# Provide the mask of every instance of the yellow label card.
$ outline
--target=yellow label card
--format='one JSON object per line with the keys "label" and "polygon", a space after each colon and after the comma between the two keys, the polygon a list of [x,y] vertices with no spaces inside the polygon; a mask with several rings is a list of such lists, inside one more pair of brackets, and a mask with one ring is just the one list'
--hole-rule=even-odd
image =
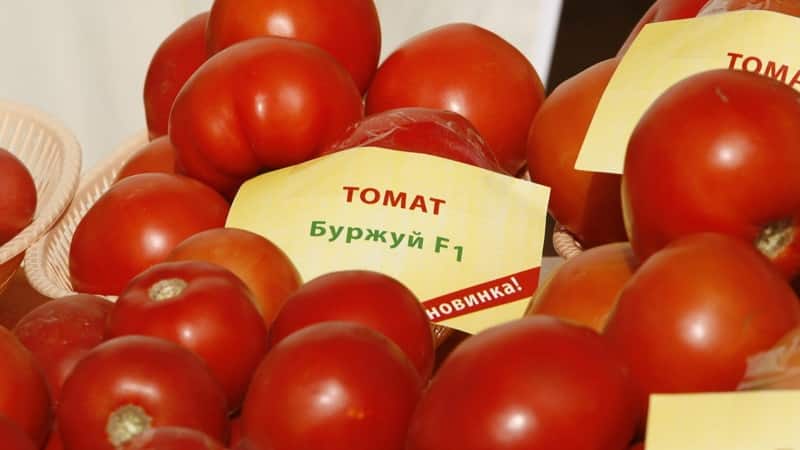
{"label": "yellow label card", "polygon": [[725,68],[759,73],[779,80],[800,90],[800,52],[796,49],[800,38],[800,20],[793,16],[766,10],[741,10],[696,18],[655,23],[645,26],[624,56],[602,96],[576,162],[576,169],[600,172],[622,173],[627,143],[639,119],[655,99],[669,87],[688,76],[707,70]]}
{"label": "yellow label card", "polygon": [[340,152],[253,178],[242,186],[231,207],[226,226],[245,229],[261,234],[283,249],[294,263],[305,281],[332,271],[354,269],[373,270],[395,277],[415,292],[433,322],[474,333],[494,325],[521,317],[538,283],[543,248],[549,188],[435,156],[370,147]]}
{"label": "yellow label card", "polygon": [[706,394],[651,395],[646,440],[646,450],[800,450],[800,390],[782,391],[773,390]]}

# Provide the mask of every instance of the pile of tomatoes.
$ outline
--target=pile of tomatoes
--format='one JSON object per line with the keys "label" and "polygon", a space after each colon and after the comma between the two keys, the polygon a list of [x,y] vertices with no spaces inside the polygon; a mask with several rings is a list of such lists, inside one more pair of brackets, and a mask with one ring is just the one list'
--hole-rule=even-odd
{"label": "pile of tomatoes", "polygon": [[[800,327],[800,303],[790,283],[800,270],[794,225],[800,206],[800,187],[793,176],[800,168],[800,96],[785,84],[751,73],[717,69],[689,77],[664,92],[641,118],[629,142],[623,176],[574,171],[574,160],[600,97],[629,43],[646,23],[741,7],[736,1],[657,0],[615,58],[594,65],[557,87],[547,98],[535,69],[518,50],[490,31],[470,24],[449,24],[412,37],[379,64],[381,26],[372,0],[215,0],[210,11],[190,19],[166,38],[155,54],[145,78],[144,102],[150,142],[131,156],[113,184],[80,220],[69,248],[69,272],[76,295],[54,299],[29,312],[12,330],[0,329],[0,441],[9,450],[302,450],[452,450],[509,449],[618,450],[643,449],[650,393],[729,391],[740,389],[759,353],[795,346]],[[511,176],[525,175],[552,188],[550,213],[573,233],[586,251],[564,263],[538,290],[525,317],[471,336],[459,333],[440,346],[416,294],[391,276],[367,270],[342,270],[304,281],[288,256],[265,236],[224,226],[230,202],[242,182],[257,175],[363,144],[430,154]],[[748,385],[793,387],[786,379],[771,385],[750,379]]]}

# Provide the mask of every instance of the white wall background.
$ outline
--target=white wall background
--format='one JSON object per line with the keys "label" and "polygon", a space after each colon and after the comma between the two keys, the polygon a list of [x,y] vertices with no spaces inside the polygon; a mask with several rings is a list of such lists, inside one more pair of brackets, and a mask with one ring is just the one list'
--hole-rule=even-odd
{"label": "white wall background", "polygon": [[[210,0],[0,0],[0,98],[27,104],[38,108],[60,120],[75,133],[82,145],[84,171],[97,164],[126,138],[145,127],[142,99],[142,87],[149,60],[161,41],[184,20],[210,7]],[[375,0],[381,19],[384,57],[405,40],[417,33],[445,23],[460,21],[476,23],[502,36],[525,53],[545,81],[549,68],[562,0],[394,0]]]}

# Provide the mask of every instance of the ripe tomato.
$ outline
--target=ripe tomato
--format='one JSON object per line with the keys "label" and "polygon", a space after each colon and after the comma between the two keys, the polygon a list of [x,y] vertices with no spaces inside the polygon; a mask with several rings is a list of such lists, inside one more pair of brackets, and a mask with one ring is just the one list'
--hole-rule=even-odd
{"label": "ripe tomato", "polygon": [[188,428],[176,427],[159,427],[147,430],[132,439],[122,446],[119,450],[226,450],[221,444],[200,431]]}
{"label": "ripe tomato", "polygon": [[107,336],[111,338],[126,335],[146,335],[170,340],[190,350],[203,360],[225,391],[230,409],[235,410],[240,406],[253,372],[267,350],[267,329],[246,286],[231,272],[221,266],[201,261],[160,262],[133,278],[120,295],[108,317]]}
{"label": "ripe tomato", "polygon": [[621,179],[620,175],[576,170],[574,166],[582,144],[601,97],[620,60],[615,58],[603,61],[581,72],[557,86],[544,102],[532,123],[527,142],[528,170],[532,181],[551,187],[548,211],[559,223],[568,229],[585,248],[627,240],[624,227],[620,197],[620,187]]}
{"label": "ripe tomato", "polygon": [[34,181],[26,166],[10,151],[0,148],[0,246],[9,241],[32,222],[37,204],[37,193]]}
{"label": "ripe tomato", "polygon": [[681,19],[695,17],[703,6],[707,4],[710,0],[656,0],[636,25],[624,43],[618,55],[624,53],[641,31],[644,26],[650,23]]}
{"label": "ripe tomato", "polygon": [[125,163],[116,176],[117,181],[139,173],[175,173],[175,151],[168,136],[163,135],[154,139],[134,153]]}
{"label": "ripe tomato", "polygon": [[351,77],[329,54],[310,44],[286,38],[262,37],[238,43],[211,57],[186,84],[177,97],[170,117],[170,137],[176,149],[178,170],[204,182],[231,198],[243,181],[262,172],[299,163],[317,156],[322,147],[340,135],[349,126],[361,118],[363,113],[361,96]]}
{"label": "ripe tomato", "polygon": [[602,245],[585,251],[565,261],[544,284],[536,290],[527,315],[543,314],[555,316],[591,328],[601,333],[616,303],[618,296],[624,285],[630,278],[638,265],[628,242]]}
{"label": "ripe tomato", "polygon": [[17,338],[33,355],[42,368],[46,377],[54,405],[58,404],[61,388],[66,378],[80,359],[90,350],[104,341],[106,320],[113,303],[102,297],[85,294],[79,294],[51,300],[38,306],[29,312],[18,321],[13,330]]}
{"label": "ripe tomato", "polygon": [[205,42],[205,35],[206,25],[209,13],[204,12],[189,19],[172,32],[158,47],[149,64],[145,79],[143,93],[145,113],[150,140],[167,134],[169,114],[173,103],[177,94],[187,80],[207,58]]}
{"label": "ripe tomato", "polygon": [[672,243],[643,263],[622,290],[617,305],[603,332],[629,364],[632,376],[642,396],[642,406],[646,407],[647,396],[652,393],[679,393],[735,390],[744,374],[748,357],[769,348],[788,331],[800,323],[800,305],[790,286],[764,257],[747,244],[725,235],[702,233],[685,237]]}
{"label": "ripe tomato", "polygon": [[255,374],[242,411],[243,437],[257,448],[277,450],[324,448],[328,450],[404,450],[408,423],[421,391],[422,383],[415,368],[395,344],[375,331],[361,324],[342,322],[324,322],[306,327],[283,340],[270,350]]}
{"label": "ripe tomato", "polygon": [[149,173],[135,175],[115,183],[86,213],[76,228],[71,243],[69,255],[69,271],[73,289],[78,292],[116,296],[133,277],[151,265],[163,261],[177,244],[193,234],[204,230],[224,226],[229,206],[225,199],[207,186],[195,180],[175,174]]}
{"label": "ripe tomato", "polygon": [[780,82],[748,72],[717,69],[690,76],[665,91],[649,108],[640,120],[629,141],[623,174],[622,195],[625,222],[635,254],[643,260],[675,238],[697,232],[722,232],[753,244],[788,275],[800,272],[800,239],[794,225],[800,218],[800,178],[794,176],[800,168],[800,94]]}
{"label": "ripe tomato", "polygon": [[629,450],[645,450],[645,443],[643,442],[641,442],[631,446]]}
{"label": "ripe tomato", "polygon": [[428,108],[408,107],[384,111],[368,116],[352,126],[343,137],[329,145],[321,153],[326,154],[361,146],[373,146],[391,149],[431,154],[501,173],[505,173],[483,139],[471,123],[455,112]]}
{"label": "ripe tomato", "polygon": [[63,443],[61,439],[60,434],[56,424],[52,429],[49,435],[46,446],[45,445],[44,450],[64,450]]}
{"label": "ripe tomato", "polygon": [[189,351],[169,341],[145,336],[125,336],[106,341],[89,352],[76,366],[64,384],[60,406],[57,412],[58,427],[66,450],[112,450],[150,428],[165,426],[181,426],[199,430],[220,441],[224,440],[227,434],[226,400],[223,391],[201,360]]}
{"label": "ripe tomato", "polygon": [[0,417],[5,417],[23,430],[33,441],[38,447],[44,443],[50,429],[51,415],[51,403],[47,384],[41,368],[33,356],[7,328],[0,326],[0,384]]}
{"label": "ripe tomato", "polygon": [[310,43],[330,53],[350,74],[362,93],[366,90],[378,64],[381,45],[381,33],[378,13],[373,0],[214,0],[207,28],[207,42],[209,54],[214,54],[235,43],[251,38],[265,35],[292,38]]}
{"label": "ripe tomato", "polygon": [[7,418],[0,416],[0,441],[4,450],[36,450],[37,447],[26,433],[16,424]]}
{"label": "ripe tomato", "polygon": [[299,273],[293,263],[282,250],[265,237],[246,230],[231,228],[216,228],[197,233],[178,244],[167,257],[167,261],[201,260],[220,265],[234,273],[246,284],[253,294],[253,301],[263,318],[266,325],[270,325],[288,296],[296,290],[302,283]]}
{"label": "ripe tomato", "polygon": [[602,337],[589,328],[571,325],[552,317],[539,316],[521,319],[495,327],[469,338],[456,348],[440,368],[418,406],[410,425],[407,450],[470,450],[474,449],[579,450],[620,450],[632,439],[638,417],[626,370]]}
{"label": "ripe tomato", "polygon": [[366,110],[368,115],[398,107],[417,106],[449,110],[460,114],[470,121],[484,138],[505,171],[516,175],[525,165],[526,139],[531,122],[544,98],[544,87],[535,69],[522,53],[496,34],[472,24],[456,23],[441,26],[418,35],[405,42],[381,64],[367,93]]}
{"label": "ripe tomato", "polygon": [[390,276],[376,272],[360,270],[347,270],[322,275],[306,283],[290,296],[279,313],[270,331],[270,347],[296,331],[309,325],[324,321],[351,321],[363,324],[386,336],[399,346],[417,369],[422,379],[427,380],[432,372],[435,356],[431,324],[417,297],[404,285]]}

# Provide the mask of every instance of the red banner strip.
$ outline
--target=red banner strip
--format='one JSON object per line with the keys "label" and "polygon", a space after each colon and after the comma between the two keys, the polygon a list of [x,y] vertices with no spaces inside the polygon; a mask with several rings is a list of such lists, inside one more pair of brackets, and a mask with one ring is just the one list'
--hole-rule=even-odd
{"label": "red banner strip", "polygon": [[530,269],[506,276],[460,290],[422,302],[424,308],[431,322],[440,322],[494,307],[531,297],[538,286],[540,271],[540,267]]}

